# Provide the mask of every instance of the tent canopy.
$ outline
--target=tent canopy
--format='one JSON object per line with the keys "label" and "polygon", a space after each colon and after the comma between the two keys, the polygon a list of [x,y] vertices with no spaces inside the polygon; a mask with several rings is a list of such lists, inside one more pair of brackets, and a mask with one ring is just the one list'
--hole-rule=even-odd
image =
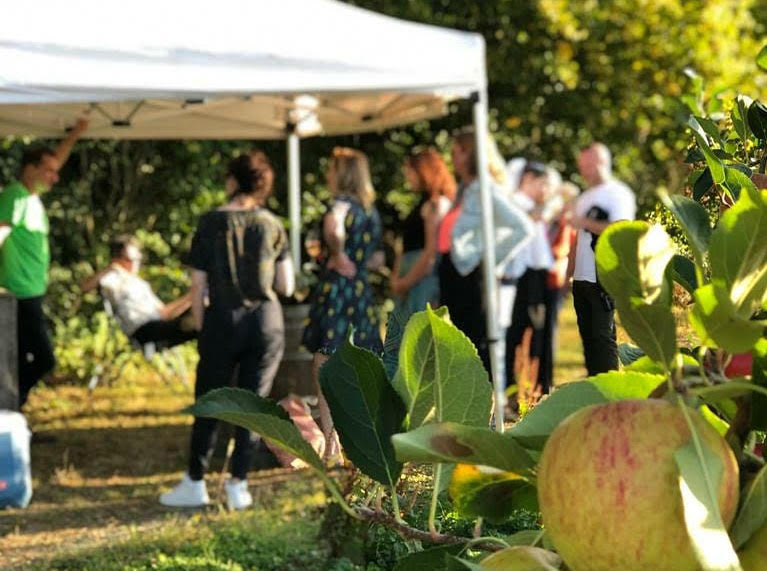
{"label": "tent canopy", "polygon": [[320,134],[331,135],[376,130],[441,115],[447,102],[485,89],[484,42],[480,35],[403,21],[330,0],[222,0],[197,4],[175,0],[135,0],[131,3],[46,0],[9,6],[0,20],[0,135],[58,136],[88,109],[92,124],[85,137],[99,138],[166,139],[172,138],[253,139],[283,139],[292,128],[301,136]]}
{"label": "tent canopy", "polygon": [[[477,164],[487,164],[486,134],[487,112],[484,39],[479,35],[401,21],[331,0],[220,0],[196,3],[182,0],[134,0],[128,3],[115,0],[42,0],[6,6],[0,19],[0,135],[59,136],[87,111],[92,121],[85,135],[91,138],[175,139],[288,139],[290,228],[294,260],[299,261],[300,214],[299,137],[320,134],[332,135],[378,130],[443,114],[448,101],[476,94],[473,107],[477,139]],[[502,418],[504,394],[493,347],[497,341],[492,208],[487,170],[479,169],[483,218],[485,303],[498,418]]]}

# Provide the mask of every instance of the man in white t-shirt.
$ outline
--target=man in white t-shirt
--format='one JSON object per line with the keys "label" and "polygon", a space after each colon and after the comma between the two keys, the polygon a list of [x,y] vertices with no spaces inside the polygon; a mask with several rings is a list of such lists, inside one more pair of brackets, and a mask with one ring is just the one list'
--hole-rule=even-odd
{"label": "man in white t-shirt", "polygon": [[125,334],[140,344],[154,343],[159,348],[167,348],[183,343],[196,337],[190,313],[191,299],[189,293],[170,303],[164,304],[154,293],[150,285],[137,275],[142,257],[137,241],[132,236],[120,236],[110,243],[112,261],[110,265],[82,283],[81,288],[86,292],[98,287],[100,292],[111,305],[116,318]]}
{"label": "man in white t-shirt", "polygon": [[578,167],[589,188],[579,196],[575,205],[572,225],[578,230],[573,278],[573,295],[579,330],[582,339],[587,370],[590,376],[618,368],[618,358],[613,301],[598,282],[594,251],[597,239],[610,224],[620,220],[634,220],[636,213],[636,202],[634,194],[628,186],[612,177],[612,157],[606,146],[597,142],[582,150],[578,158]]}

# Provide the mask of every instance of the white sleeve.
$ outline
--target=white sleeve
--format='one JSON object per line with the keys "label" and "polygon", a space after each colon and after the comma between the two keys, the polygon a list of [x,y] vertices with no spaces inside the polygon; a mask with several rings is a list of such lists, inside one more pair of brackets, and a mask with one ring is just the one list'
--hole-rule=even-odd
{"label": "white sleeve", "polygon": [[636,201],[633,193],[630,190],[626,189],[618,193],[615,193],[613,203],[610,209],[609,218],[610,223],[620,220],[634,220],[636,216]]}
{"label": "white sleeve", "polygon": [[437,202],[437,211],[438,219],[441,220],[445,216],[452,206],[452,202],[448,198],[444,196],[440,196]]}
{"label": "white sleeve", "polygon": [[114,271],[109,271],[100,278],[98,284],[104,293],[113,294],[116,286],[116,279],[117,277]]}
{"label": "white sleeve", "polygon": [[332,213],[341,223],[343,225],[351,206],[349,202],[339,200],[335,201],[331,208]]}

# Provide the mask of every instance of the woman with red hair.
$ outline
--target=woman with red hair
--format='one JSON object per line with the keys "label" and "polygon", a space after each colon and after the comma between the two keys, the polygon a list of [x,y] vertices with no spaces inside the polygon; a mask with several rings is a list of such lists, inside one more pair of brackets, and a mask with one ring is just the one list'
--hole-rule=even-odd
{"label": "woman with red hair", "polygon": [[402,238],[402,247],[395,261],[391,282],[391,287],[394,294],[399,297],[398,306],[407,313],[424,310],[427,304],[437,307],[439,300],[439,280],[435,270],[437,253],[437,228],[444,214],[450,209],[456,193],[456,182],[439,153],[434,148],[427,148],[407,158],[403,167],[403,172],[407,183],[413,191],[421,193],[421,199],[405,220]]}

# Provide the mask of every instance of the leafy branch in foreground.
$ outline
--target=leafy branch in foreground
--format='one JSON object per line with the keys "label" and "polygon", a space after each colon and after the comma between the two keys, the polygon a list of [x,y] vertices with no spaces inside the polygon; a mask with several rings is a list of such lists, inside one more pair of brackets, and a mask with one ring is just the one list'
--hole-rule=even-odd
{"label": "leafy branch in foreground", "polygon": [[[305,461],[321,478],[350,517],[392,528],[416,550],[398,563],[396,570],[500,570],[639,571],[760,571],[767,559],[767,468],[753,443],[763,439],[767,423],[767,194],[750,181],[754,170],[764,171],[767,154],[767,108],[738,96],[727,117],[703,117],[698,106],[687,122],[695,141],[687,159],[694,168],[689,196],[662,194],[661,199],[684,236],[693,258],[685,257],[663,227],[640,221],[613,223],[597,241],[596,260],[600,281],[615,300],[621,323],[638,347],[622,347],[625,369],[562,385],[501,435],[488,428],[493,394],[475,348],[451,323],[443,308],[391,319],[384,361],[347,341],[321,370],[321,383],[349,461],[376,483],[375,504],[353,494],[346,497],[281,408],[256,396],[227,388],[203,397],[190,411],[250,427]],[[421,529],[400,497],[403,470],[413,463],[434,466],[427,529]],[[511,537],[482,537],[482,525],[506,521],[518,508],[540,512],[545,531],[529,530]],[[448,497],[453,511],[476,520],[475,537],[442,532],[436,513],[436,504]],[[674,311],[675,281],[688,291],[693,304],[688,312]],[[677,325],[687,319],[701,345],[689,348],[678,338]]]}

